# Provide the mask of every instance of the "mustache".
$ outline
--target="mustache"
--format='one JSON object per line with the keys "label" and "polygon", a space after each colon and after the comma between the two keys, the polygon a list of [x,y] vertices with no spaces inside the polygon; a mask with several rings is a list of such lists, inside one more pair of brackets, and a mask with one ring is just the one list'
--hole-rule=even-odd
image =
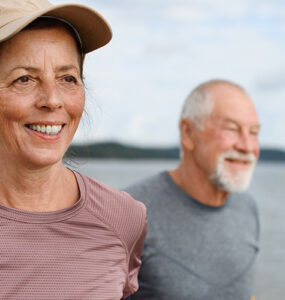
{"label": "mustache", "polygon": [[231,150],[229,151],[227,151],[221,154],[221,158],[224,160],[225,159],[235,159],[245,161],[251,163],[255,163],[257,160],[257,156],[253,153],[242,153],[237,151]]}

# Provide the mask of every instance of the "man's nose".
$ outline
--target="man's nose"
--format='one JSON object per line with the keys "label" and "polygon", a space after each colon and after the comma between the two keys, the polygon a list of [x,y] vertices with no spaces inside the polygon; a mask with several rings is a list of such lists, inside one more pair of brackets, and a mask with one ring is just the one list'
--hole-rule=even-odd
{"label": "man's nose", "polygon": [[238,151],[245,153],[256,152],[258,149],[258,140],[257,136],[253,135],[248,132],[241,132],[235,146],[236,147]]}
{"label": "man's nose", "polygon": [[62,96],[59,90],[59,89],[54,82],[46,82],[41,85],[39,96],[37,103],[37,107],[41,109],[44,109],[52,111],[62,108],[63,105]]}

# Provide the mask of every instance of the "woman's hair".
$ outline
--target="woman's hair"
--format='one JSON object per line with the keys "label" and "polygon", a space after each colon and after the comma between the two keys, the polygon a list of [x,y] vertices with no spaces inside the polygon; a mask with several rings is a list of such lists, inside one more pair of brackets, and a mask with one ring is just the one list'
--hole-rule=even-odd
{"label": "woman's hair", "polygon": [[76,43],[76,45],[79,57],[80,67],[80,71],[81,79],[83,76],[83,69],[84,55],[82,49],[82,45],[79,34],[73,26],[64,20],[53,17],[45,16],[43,16],[38,18],[31,23],[22,30],[26,30],[42,29],[49,28],[63,28],[67,30],[73,38]]}

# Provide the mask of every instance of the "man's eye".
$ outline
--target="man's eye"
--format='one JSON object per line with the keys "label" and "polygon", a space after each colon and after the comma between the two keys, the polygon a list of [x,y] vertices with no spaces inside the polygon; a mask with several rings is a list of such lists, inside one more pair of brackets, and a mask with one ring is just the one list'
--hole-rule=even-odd
{"label": "man's eye", "polygon": [[252,130],[251,135],[258,136],[259,135],[259,131],[253,131]]}
{"label": "man's eye", "polygon": [[232,127],[227,127],[226,130],[233,131],[237,131],[239,129]]}

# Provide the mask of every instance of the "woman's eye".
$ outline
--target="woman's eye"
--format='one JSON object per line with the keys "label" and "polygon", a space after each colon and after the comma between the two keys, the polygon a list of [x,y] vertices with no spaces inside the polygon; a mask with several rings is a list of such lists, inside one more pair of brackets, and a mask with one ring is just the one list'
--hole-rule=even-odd
{"label": "woman's eye", "polygon": [[73,76],[65,76],[64,79],[65,82],[72,83],[77,83],[77,79]]}
{"label": "woman's eye", "polygon": [[26,83],[30,80],[28,76],[23,76],[19,77],[19,78],[15,80],[15,82],[24,83]]}

